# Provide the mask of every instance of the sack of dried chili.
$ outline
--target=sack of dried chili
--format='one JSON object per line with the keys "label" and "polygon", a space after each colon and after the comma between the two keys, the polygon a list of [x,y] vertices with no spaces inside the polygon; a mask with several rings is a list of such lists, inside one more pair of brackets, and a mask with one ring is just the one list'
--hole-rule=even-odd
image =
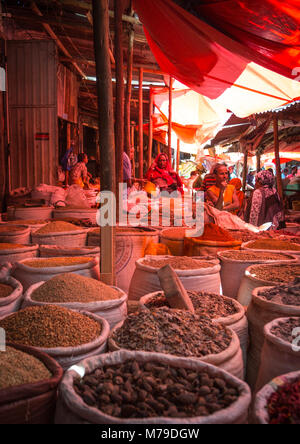
{"label": "sack of dried chili", "polygon": [[261,390],[256,396],[254,408],[254,422],[258,424],[300,424],[300,371],[289,373],[274,379]]}

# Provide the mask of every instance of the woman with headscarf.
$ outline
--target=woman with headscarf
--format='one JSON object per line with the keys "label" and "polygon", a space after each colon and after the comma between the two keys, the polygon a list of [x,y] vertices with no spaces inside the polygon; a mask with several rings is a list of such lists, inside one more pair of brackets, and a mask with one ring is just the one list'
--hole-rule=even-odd
{"label": "woman with headscarf", "polygon": [[279,229],[284,227],[284,218],[283,205],[277,191],[274,187],[275,179],[274,175],[269,171],[262,171],[257,174],[256,180],[258,186],[253,194],[249,221],[251,225],[260,226],[269,222],[273,224],[273,229]]}
{"label": "woman with headscarf", "polygon": [[237,197],[239,201],[239,209],[235,211],[235,215],[236,214],[240,217],[242,217],[243,216],[245,200],[245,196],[243,191],[241,191],[242,185],[242,181],[238,178],[233,178],[229,183],[229,185],[231,185],[235,187]]}
{"label": "woman with headscarf", "polygon": [[207,192],[207,200],[212,202],[213,206],[218,209],[222,211],[226,211],[234,213],[239,209],[239,201],[237,196],[236,191],[234,186],[228,184],[228,169],[226,165],[222,164],[216,164],[212,172],[215,176],[216,184],[209,188]]}
{"label": "woman with headscarf", "polygon": [[183,193],[183,183],[178,174],[172,169],[167,155],[161,152],[156,158],[150,169],[148,171],[146,175],[146,179],[151,182],[162,191],[166,191],[170,193],[177,191]]}

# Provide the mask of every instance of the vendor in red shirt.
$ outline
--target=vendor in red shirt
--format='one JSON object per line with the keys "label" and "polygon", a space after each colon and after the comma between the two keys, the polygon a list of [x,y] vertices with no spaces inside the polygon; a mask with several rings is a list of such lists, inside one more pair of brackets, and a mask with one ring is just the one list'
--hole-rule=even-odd
{"label": "vendor in red shirt", "polygon": [[177,191],[183,194],[183,183],[178,174],[172,169],[167,155],[161,152],[156,158],[150,169],[148,171],[146,175],[146,179],[151,182],[155,184],[161,191],[167,191],[170,193]]}

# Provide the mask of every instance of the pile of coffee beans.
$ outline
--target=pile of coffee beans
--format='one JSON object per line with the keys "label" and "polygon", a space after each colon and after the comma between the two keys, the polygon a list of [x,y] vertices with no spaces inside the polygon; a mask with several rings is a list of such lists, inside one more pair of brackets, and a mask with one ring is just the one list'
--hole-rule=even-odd
{"label": "pile of coffee beans", "polygon": [[239,398],[239,390],[228,383],[221,377],[215,377],[204,371],[198,371],[166,365],[159,362],[151,362],[143,363],[135,360],[131,360],[121,364],[99,368],[82,379],[75,379],[74,384],[75,392],[81,397],[86,404],[99,410],[107,415],[119,418],[140,418],[161,417],[182,418],[208,416],[232,405]]}

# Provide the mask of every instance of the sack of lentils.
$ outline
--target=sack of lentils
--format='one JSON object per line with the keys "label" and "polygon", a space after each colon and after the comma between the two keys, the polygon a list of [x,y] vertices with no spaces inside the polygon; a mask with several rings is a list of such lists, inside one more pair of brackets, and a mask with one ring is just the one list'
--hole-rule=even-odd
{"label": "sack of lentils", "polygon": [[81,256],[96,257],[100,257],[100,250],[99,246],[97,247],[91,247],[87,246],[83,247],[61,247],[54,245],[40,245],[39,247],[40,257],[71,257],[75,256],[77,257]]}
{"label": "sack of lentils", "polygon": [[300,248],[299,244],[291,242],[287,240],[273,239],[259,239],[254,241],[249,242],[242,245],[242,248],[247,250],[264,251],[272,252],[277,251],[281,251],[282,253],[286,253],[296,255],[300,261]]}
{"label": "sack of lentils", "polygon": [[214,366],[195,360],[189,360],[164,354],[155,353],[122,351],[107,354],[88,359],[79,364],[83,372],[78,373],[76,368],[68,370],[65,374],[60,387],[55,420],[56,424],[217,424],[243,424],[247,422],[248,409],[251,398],[250,390],[246,384],[228,373]]}
{"label": "sack of lentils", "polygon": [[32,242],[41,245],[56,245],[62,247],[83,247],[86,245],[87,237],[87,229],[76,226],[67,222],[59,221],[54,221],[56,222],[51,222],[46,225],[32,234]]}
{"label": "sack of lentils", "polygon": [[57,275],[46,282],[40,282],[30,287],[25,294],[22,309],[31,306],[41,306],[49,304],[53,304],[78,311],[84,311],[92,313],[102,317],[107,320],[111,328],[125,319],[127,315],[127,296],[121,289],[109,286],[97,280],[71,273]]}
{"label": "sack of lentils", "polygon": [[280,263],[268,264],[254,265],[247,268],[238,293],[238,301],[244,306],[248,306],[251,301],[253,292],[256,288],[268,286],[272,286],[278,284],[285,283],[287,284],[293,282],[296,277],[300,276],[300,265],[297,261],[297,263],[286,264]]}
{"label": "sack of lentils", "polygon": [[258,264],[282,262],[285,263],[290,263],[297,262],[297,257],[292,255],[281,253],[275,251],[271,252],[253,251],[241,251],[230,250],[218,253],[218,258],[221,263],[221,273],[220,271],[223,293],[224,295],[237,299],[240,286],[245,273],[246,269],[252,265]]}
{"label": "sack of lentils", "polygon": [[57,389],[63,375],[63,371],[60,365],[51,357],[31,347],[8,342],[5,351],[1,351],[0,368],[0,424],[53,424],[57,398]]}
{"label": "sack of lentils", "polygon": [[53,305],[44,305],[25,308],[0,320],[0,327],[5,330],[7,340],[23,345],[32,346],[45,353],[57,360],[64,370],[84,359],[105,352],[107,347],[107,340],[109,333],[109,326],[106,320],[93,314],[86,312],[78,312]]}
{"label": "sack of lentils", "polygon": [[263,287],[255,289],[253,293],[252,301],[247,311],[247,315],[249,326],[250,347],[248,351],[247,368],[247,381],[251,388],[255,389],[257,377],[261,362],[261,354],[264,342],[264,328],[266,324],[278,318],[287,317],[300,317],[300,283],[298,278],[295,281],[288,284],[281,284],[274,287]]}
{"label": "sack of lentils", "polygon": [[262,388],[258,394],[256,395],[254,409],[254,422],[257,424],[281,424],[285,425],[296,424],[300,424],[300,407],[299,403],[300,397],[300,370],[282,375],[274,379]]}
{"label": "sack of lentils", "polygon": [[300,366],[300,347],[298,346],[300,333],[300,317],[292,317],[290,318],[279,318],[267,324],[264,328],[265,339],[261,357],[261,363],[257,379],[256,390],[260,390],[264,385],[274,378],[283,374],[299,370]]}
{"label": "sack of lentils", "polygon": [[150,310],[146,309],[130,314],[123,323],[116,326],[111,332],[109,339],[109,351],[117,351],[121,349],[163,353],[188,358],[196,358],[200,360],[217,366],[243,380],[244,369],[241,349],[239,340],[235,332],[221,324],[213,323],[209,317],[202,316],[182,310],[177,310],[164,307]]}
{"label": "sack of lentils", "polygon": [[[239,339],[243,355],[244,368],[246,368],[246,363],[248,343],[248,322],[246,317],[244,308],[236,301],[230,298],[214,293],[199,291],[187,291],[195,309],[195,313],[200,316],[208,317],[215,323],[221,323],[234,331],[237,335]],[[170,307],[166,298],[163,292],[156,292],[145,296],[140,299],[140,306],[141,308],[145,307],[149,309],[164,307]]]}
{"label": "sack of lentils", "polygon": [[29,260],[24,260],[15,264],[12,273],[12,275],[22,283],[25,291],[31,286],[39,282],[46,281],[58,275],[66,273],[73,273],[99,280],[100,278],[99,258],[95,257],[86,257],[82,256],[80,257],[64,257],[40,258]]}
{"label": "sack of lentils", "polygon": [[0,243],[0,265],[8,262],[12,264],[21,261],[25,259],[34,258],[38,256],[38,245],[24,245],[20,244]]}
{"label": "sack of lentils", "polygon": [[23,292],[23,288],[20,282],[11,277],[7,277],[0,280],[0,318],[6,316],[10,314],[18,311],[21,306],[22,302]]}
{"label": "sack of lentils", "polygon": [[30,227],[24,225],[20,226],[10,225],[11,224],[0,225],[0,243],[17,244],[28,245],[31,241],[30,237],[31,237]]}
{"label": "sack of lentils", "polygon": [[197,290],[202,290],[220,293],[220,268],[219,261],[215,260],[211,257],[192,257],[156,256],[147,256],[136,261],[136,268],[132,278],[129,290],[129,300],[138,300],[143,296],[150,293],[161,290],[160,282],[157,273],[160,268],[166,265],[170,265],[174,270],[181,281],[185,289],[190,291]]}

